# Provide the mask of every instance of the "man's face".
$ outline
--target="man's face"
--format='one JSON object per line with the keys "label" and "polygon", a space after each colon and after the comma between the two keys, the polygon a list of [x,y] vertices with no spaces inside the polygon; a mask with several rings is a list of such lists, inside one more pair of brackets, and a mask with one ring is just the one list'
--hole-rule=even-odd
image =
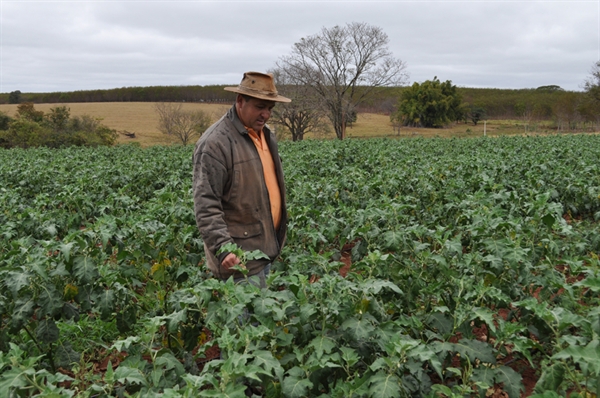
{"label": "man's face", "polygon": [[241,95],[237,97],[236,103],[237,105],[238,116],[242,122],[247,127],[249,127],[258,132],[262,130],[264,126],[269,119],[271,115],[272,110],[275,105],[274,101],[268,101],[251,97],[246,101]]}

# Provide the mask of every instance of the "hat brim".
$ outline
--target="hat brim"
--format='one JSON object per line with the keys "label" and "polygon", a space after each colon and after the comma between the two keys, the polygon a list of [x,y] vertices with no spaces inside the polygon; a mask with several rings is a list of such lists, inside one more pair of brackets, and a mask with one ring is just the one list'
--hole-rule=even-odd
{"label": "hat brim", "polygon": [[223,90],[237,93],[264,100],[277,102],[288,103],[292,101],[292,100],[286,97],[282,96],[278,94],[272,95],[274,94],[268,94],[257,92],[254,90],[245,89],[244,87],[239,86],[237,87],[225,87]]}

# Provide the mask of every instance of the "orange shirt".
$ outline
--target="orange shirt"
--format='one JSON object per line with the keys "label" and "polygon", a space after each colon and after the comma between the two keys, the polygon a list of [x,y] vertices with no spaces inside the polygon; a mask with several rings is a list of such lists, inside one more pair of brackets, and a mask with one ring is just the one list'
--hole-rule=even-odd
{"label": "orange shirt", "polygon": [[262,163],[265,182],[266,184],[269,196],[272,216],[275,229],[279,227],[281,219],[281,194],[276,175],[273,159],[263,133],[258,134],[257,132],[252,129],[247,127],[248,132],[257,149]]}

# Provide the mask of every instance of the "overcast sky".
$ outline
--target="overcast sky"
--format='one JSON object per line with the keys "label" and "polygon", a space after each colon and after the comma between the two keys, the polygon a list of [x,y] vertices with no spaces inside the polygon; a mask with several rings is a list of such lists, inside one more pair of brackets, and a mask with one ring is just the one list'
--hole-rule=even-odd
{"label": "overcast sky", "polygon": [[488,0],[288,1],[239,1],[67,0],[0,0],[0,92],[44,92],[118,88],[132,86],[238,84],[244,71],[253,70],[264,71],[274,66],[279,57],[289,54],[294,43],[305,37],[318,34],[322,28],[354,22],[362,22],[379,27],[389,36],[389,48],[395,57],[406,63],[410,83],[430,80],[435,76],[461,87],[513,88],[533,88],[545,85],[558,85],[567,90],[580,90],[593,65],[600,57],[600,0],[537,1],[533,0]]}

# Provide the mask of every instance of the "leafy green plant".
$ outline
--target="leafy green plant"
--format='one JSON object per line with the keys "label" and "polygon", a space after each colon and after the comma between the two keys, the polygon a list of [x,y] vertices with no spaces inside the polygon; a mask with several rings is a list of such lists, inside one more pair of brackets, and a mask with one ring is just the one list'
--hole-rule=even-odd
{"label": "leafy green plant", "polygon": [[[280,258],[273,262],[266,289],[214,279],[204,265],[203,243],[196,228],[191,199],[190,147],[137,147],[0,150],[0,374],[1,395],[124,396],[243,396],[246,390],[272,397],[330,396],[462,396],[501,392],[517,397],[524,391],[521,376],[539,375],[534,393],[545,397],[572,391],[583,396],[597,392],[598,368],[593,352],[597,351],[600,240],[596,221],[600,210],[600,146],[596,135],[483,139],[444,139],[309,141],[280,144],[286,175],[289,218],[288,240]],[[261,254],[225,246],[245,263]]]}

